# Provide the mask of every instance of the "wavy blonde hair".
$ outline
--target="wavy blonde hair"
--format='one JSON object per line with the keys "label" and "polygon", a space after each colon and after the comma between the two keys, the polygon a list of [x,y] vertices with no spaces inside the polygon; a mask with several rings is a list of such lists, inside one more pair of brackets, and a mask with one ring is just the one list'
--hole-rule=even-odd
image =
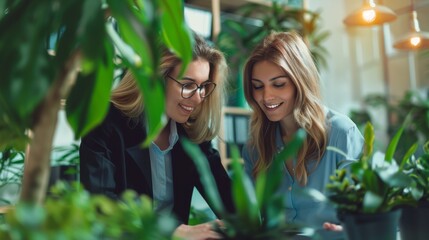
{"label": "wavy blonde hair", "polygon": [[[202,59],[208,61],[210,66],[209,79],[217,85],[212,94],[205,98],[193,112],[187,122],[182,124],[191,140],[197,143],[212,140],[218,133],[220,128],[221,112],[221,108],[223,104],[224,84],[224,79],[226,79],[227,67],[224,55],[219,51],[211,46],[201,37],[194,33],[193,60]],[[118,85],[113,91],[111,97],[111,102],[127,116],[136,121],[142,114],[144,109],[143,98],[136,81],[132,74],[129,70]],[[181,64],[181,60],[170,51],[164,50],[161,59],[160,68],[160,73],[165,79],[175,68]]]}
{"label": "wavy blonde hair", "polygon": [[294,32],[273,32],[266,37],[254,50],[248,59],[245,65],[244,70],[243,82],[245,95],[247,101],[253,110],[253,113],[251,117],[249,149],[256,149],[259,153],[259,157],[256,162],[253,172],[255,176],[262,170],[266,169],[271,163],[277,151],[275,142],[276,136],[276,129],[279,123],[270,121],[266,116],[253,97],[253,90],[251,82],[253,66],[257,63],[263,61],[268,61],[280,67],[290,78],[293,83],[296,87],[296,98],[294,104],[293,116],[297,124],[307,132],[307,137],[297,156],[297,164],[295,167],[295,176],[301,185],[306,185],[308,177],[311,171],[307,167],[307,162],[315,158],[318,164],[325,150],[327,143],[327,128],[323,106],[320,101],[319,80],[319,74],[312,57],[307,46],[300,36]]}

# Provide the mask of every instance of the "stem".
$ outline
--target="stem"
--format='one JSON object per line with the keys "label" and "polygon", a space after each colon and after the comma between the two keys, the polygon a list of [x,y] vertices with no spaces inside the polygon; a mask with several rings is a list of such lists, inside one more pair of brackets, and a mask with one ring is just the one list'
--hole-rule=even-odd
{"label": "stem", "polygon": [[33,115],[35,119],[30,136],[30,141],[26,151],[26,157],[24,165],[24,170],[22,190],[19,201],[40,204],[44,201],[50,174],[50,159],[52,144],[57,122],[61,99],[66,97],[74,84],[77,74],[77,67],[80,61],[80,55],[77,51],[64,66],[45,97],[39,106],[35,111]]}

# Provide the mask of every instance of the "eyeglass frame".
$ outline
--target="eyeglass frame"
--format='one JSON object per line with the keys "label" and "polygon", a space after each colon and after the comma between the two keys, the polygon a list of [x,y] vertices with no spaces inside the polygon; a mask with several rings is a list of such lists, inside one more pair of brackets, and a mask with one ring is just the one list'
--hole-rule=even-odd
{"label": "eyeglass frame", "polygon": [[[193,97],[197,91],[199,92],[199,96],[203,99],[211,95],[214,91],[217,85],[217,84],[209,80],[205,81],[199,85],[197,83],[193,82],[185,83],[181,83],[180,81],[173,77],[168,74],[166,77],[171,79],[172,80],[173,80],[180,85],[181,85],[181,95],[184,99],[188,99]],[[201,95],[201,91],[204,89],[204,85],[205,83],[209,84],[213,84],[214,86],[212,91],[204,96]],[[194,85],[198,86],[193,90],[192,89],[192,93],[190,96],[186,97],[183,95],[183,92],[186,86],[190,86],[188,85]]]}

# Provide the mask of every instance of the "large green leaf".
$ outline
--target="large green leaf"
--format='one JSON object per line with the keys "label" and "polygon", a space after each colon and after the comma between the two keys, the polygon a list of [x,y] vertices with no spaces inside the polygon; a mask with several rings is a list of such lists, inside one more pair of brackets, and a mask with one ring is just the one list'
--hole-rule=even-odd
{"label": "large green leaf", "polygon": [[185,138],[181,138],[181,143],[184,149],[193,160],[200,176],[201,181],[204,187],[211,206],[214,211],[221,215],[219,217],[225,216],[225,211],[218,191],[216,187],[217,186],[212,173],[211,172],[210,167],[208,161],[206,157],[198,146],[189,140]]}
{"label": "large green leaf", "polygon": [[402,125],[391,140],[386,151],[385,157],[385,161],[391,163],[399,141],[401,136],[404,129],[404,128]]}
{"label": "large green leaf", "polygon": [[238,215],[240,216],[240,220],[245,222],[246,225],[256,228],[261,225],[261,217],[259,209],[253,184],[250,179],[248,175],[244,172],[242,163],[240,163],[239,158],[239,153],[237,148],[235,145],[231,146],[232,168],[233,196]]}
{"label": "large green leaf", "polygon": [[53,79],[53,70],[50,66],[50,60],[44,45],[45,41],[45,36],[49,35],[49,26],[52,14],[51,9],[51,1],[46,0],[42,1],[27,1],[23,2],[13,11],[2,18],[0,24],[0,48],[2,52],[0,59],[0,63],[2,67],[2,76],[0,80],[0,107],[8,110],[6,113],[14,112],[15,114],[7,116],[20,125],[28,126],[31,122],[31,116],[35,108],[40,102],[48,90]]}
{"label": "large green leaf", "polygon": [[88,74],[83,73],[79,76],[73,89],[67,101],[66,109],[68,122],[74,131],[76,138],[82,137],[103,120],[108,110],[109,106],[110,92],[112,87],[114,66],[113,65],[113,48],[105,39],[104,44],[99,44],[104,50],[104,57],[100,58],[95,64],[96,68],[96,72]]}
{"label": "large green leaf", "polygon": [[305,130],[299,129],[296,133],[294,137],[286,147],[280,152],[276,155],[272,163],[268,168],[268,169],[259,173],[256,180],[256,194],[260,210],[264,206],[265,206],[270,197],[272,197],[277,190],[281,183],[281,179],[283,178],[283,172],[285,161],[289,160],[297,154],[301,146],[305,139],[306,135]]}
{"label": "large green leaf", "polygon": [[379,207],[383,204],[383,197],[371,191],[367,191],[365,194],[363,201],[363,211],[366,213],[372,213],[376,212]]}
{"label": "large green leaf", "polygon": [[[145,1],[144,3],[151,6],[147,6],[143,9],[136,9],[132,1],[114,0],[107,0],[108,5],[109,4],[112,15],[115,19],[118,25],[120,35],[123,39],[136,53],[136,61],[128,62],[137,68],[142,68],[142,75],[146,77],[143,81],[151,81],[150,77],[152,77],[158,68],[158,63],[159,59],[157,54],[153,51],[160,48],[156,48],[152,44],[159,41],[158,34],[160,33],[160,29],[156,29],[155,18],[156,20],[157,15],[149,11],[153,11],[152,3],[156,3],[156,1]],[[154,37],[155,41],[150,39]]]}
{"label": "large green leaf", "polygon": [[162,10],[162,16],[161,23],[164,41],[169,49],[173,51],[182,61],[180,76],[184,73],[186,67],[192,60],[192,44],[193,39],[191,36],[189,28],[185,25],[183,7],[183,1],[160,0],[160,6]]}

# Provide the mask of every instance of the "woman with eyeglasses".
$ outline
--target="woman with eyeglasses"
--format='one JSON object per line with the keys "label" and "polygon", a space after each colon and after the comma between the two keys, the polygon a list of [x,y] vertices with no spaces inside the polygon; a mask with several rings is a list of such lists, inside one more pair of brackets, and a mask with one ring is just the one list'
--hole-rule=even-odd
{"label": "woman with eyeglasses", "polygon": [[215,239],[221,237],[211,229],[210,223],[193,226],[186,225],[188,221],[193,190],[195,186],[204,197],[205,193],[192,158],[184,151],[178,139],[185,136],[198,145],[206,156],[224,204],[229,211],[233,211],[230,180],[222,164],[218,152],[212,148],[211,140],[218,134],[220,125],[223,82],[226,76],[226,65],[223,53],[209,46],[201,37],[194,34],[195,42],[193,52],[193,60],[188,66],[183,76],[179,76],[181,62],[179,58],[169,51],[164,52],[161,60],[160,71],[165,80],[165,109],[168,123],[148,148],[141,148],[141,144],[146,137],[146,126],[144,116],[144,103],[136,82],[132,74],[128,72],[113,91],[111,98],[111,108],[103,123],[82,139],[80,150],[80,178],[86,189],[93,193],[100,193],[117,199],[124,190],[131,189],[140,194],[152,196],[155,211],[173,213],[182,224],[175,230],[175,236],[187,239]]}

